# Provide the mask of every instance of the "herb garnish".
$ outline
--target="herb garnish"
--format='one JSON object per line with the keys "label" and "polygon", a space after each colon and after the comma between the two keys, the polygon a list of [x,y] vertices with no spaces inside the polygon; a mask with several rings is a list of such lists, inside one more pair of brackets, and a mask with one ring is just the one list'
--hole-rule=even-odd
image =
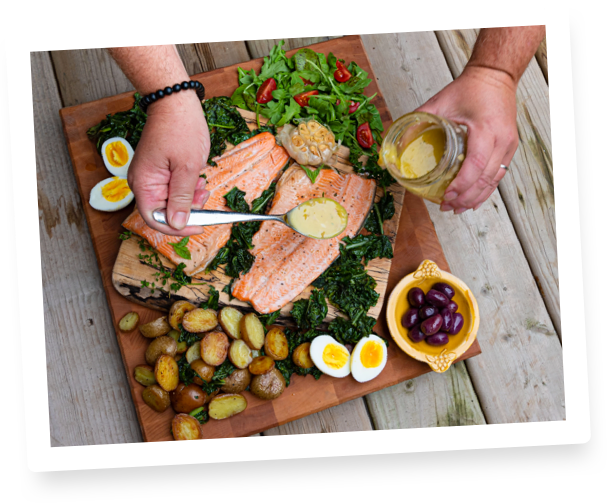
{"label": "herb garnish", "polygon": [[316,169],[310,169],[304,165],[300,165],[300,166],[305,172],[307,176],[310,180],[312,184],[314,184],[320,173],[322,166],[320,166]]}
{"label": "herb garnish", "polygon": [[209,417],[208,413],[203,406],[203,407],[198,408],[190,412],[189,415],[192,416],[198,420],[201,425],[206,423],[209,421]]}
{"label": "herb garnish", "polygon": [[219,308],[219,298],[220,294],[214,286],[210,285],[208,296],[209,294],[208,300],[200,304],[200,308],[218,310]]}
{"label": "herb garnish", "polygon": [[186,236],[178,243],[174,243],[168,242],[168,244],[172,246],[176,254],[184,259],[191,260],[191,254],[187,246],[190,237]]}

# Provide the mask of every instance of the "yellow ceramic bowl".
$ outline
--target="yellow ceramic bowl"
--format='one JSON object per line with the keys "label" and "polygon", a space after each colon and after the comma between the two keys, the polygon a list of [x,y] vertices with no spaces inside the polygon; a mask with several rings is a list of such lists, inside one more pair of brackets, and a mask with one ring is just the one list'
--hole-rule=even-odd
{"label": "yellow ceramic bowl", "polygon": [[[471,345],[476,337],[479,325],[479,312],[477,302],[469,288],[459,279],[450,273],[440,270],[434,261],[424,260],[416,271],[406,276],[399,282],[390,295],[387,307],[387,322],[391,335],[399,347],[406,353],[417,360],[428,363],[433,370],[440,373],[447,371],[455,359],[459,358]],[[423,341],[415,343],[409,339],[408,330],[402,326],[401,319],[410,306],[407,297],[408,292],[415,287],[419,287],[426,293],[436,282],[446,282],[456,290],[453,299],[458,305],[458,311],[463,315],[464,321],[463,327],[457,335],[451,336],[449,342],[444,346],[432,346]]]}

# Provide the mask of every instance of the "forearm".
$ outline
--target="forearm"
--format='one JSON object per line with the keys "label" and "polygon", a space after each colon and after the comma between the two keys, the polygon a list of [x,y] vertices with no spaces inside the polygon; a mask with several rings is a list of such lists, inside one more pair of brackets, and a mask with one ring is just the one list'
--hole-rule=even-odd
{"label": "forearm", "polygon": [[534,55],[540,43],[545,36],[545,26],[526,26],[524,27],[492,28],[482,29],[478,37],[471,57],[467,65],[468,68],[477,67],[489,68],[506,73],[513,81],[517,85],[529,62]]}

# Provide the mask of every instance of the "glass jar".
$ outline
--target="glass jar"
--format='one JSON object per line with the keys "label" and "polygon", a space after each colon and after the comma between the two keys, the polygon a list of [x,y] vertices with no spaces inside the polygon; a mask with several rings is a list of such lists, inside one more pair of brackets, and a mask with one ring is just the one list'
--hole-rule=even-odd
{"label": "glass jar", "polygon": [[[388,169],[398,183],[409,191],[437,204],[441,204],[446,189],[456,176],[466,155],[466,132],[464,127],[444,118],[424,112],[412,112],[397,119],[390,127],[383,141],[380,152],[379,161],[380,165]],[[411,144],[429,132],[440,133],[434,137],[435,147],[444,149],[436,158],[435,166],[428,171],[422,167],[417,167],[422,170],[418,177],[414,171],[409,171],[402,166],[403,154]],[[428,162],[428,155],[424,161]]]}

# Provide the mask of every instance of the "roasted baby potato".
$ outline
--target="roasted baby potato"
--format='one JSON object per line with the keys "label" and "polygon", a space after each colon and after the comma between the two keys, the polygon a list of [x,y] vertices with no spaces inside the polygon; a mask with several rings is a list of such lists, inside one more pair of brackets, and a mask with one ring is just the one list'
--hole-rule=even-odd
{"label": "roasted baby potato", "polygon": [[137,365],[134,370],[134,377],[136,381],[146,387],[157,383],[155,378],[154,370],[151,366],[147,365]]}
{"label": "roasted baby potato", "polygon": [[185,352],[188,348],[187,343],[184,341],[179,342],[180,331],[177,331],[173,329],[167,333],[167,335],[175,340],[177,344],[177,349],[176,353],[181,354]]}
{"label": "roasted baby potato", "polygon": [[209,404],[220,392],[220,388],[212,393],[207,395],[206,404]]}
{"label": "roasted baby potato", "polygon": [[142,394],[143,399],[146,404],[155,411],[163,413],[170,405],[170,400],[169,393],[158,385],[156,383],[145,388]]}
{"label": "roasted baby potato", "polygon": [[176,389],[169,394],[172,407],[176,413],[188,413],[204,405],[208,395],[196,384],[191,384],[186,386],[181,382]]}
{"label": "roasted baby potato", "polygon": [[264,345],[265,333],[263,325],[254,313],[249,313],[243,317],[240,322],[240,333],[241,337],[251,349],[260,350]]}
{"label": "roasted baby potato", "polygon": [[201,357],[204,362],[212,366],[219,366],[226,360],[229,348],[229,341],[227,336],[221,332],[211,332],[206,335],[201,342]]}
{"label": "roasted baby potato", "polygon": [[128,332],[133,331],[136,327],[139,321],[139,317],[138,313],[134,312],[130,312],[123,316],[119,322],[119,329],[124,332]]}
{"label": "roasted baby potato", "polygon": [[172,356],[168,355],[161,355],[156,362],[154,372],[157,383],[165,390],[169,392],[176,389],[179,383],[179,371],[178,364]]}
{"label": "roasted baby potato", "polygon": [[237,369],[230,375],[225,379],[224,384],[221,388],[222,391],[228,393],[239,393],[245,390],[250,385],[252,376],[248,369]]}
{"label": "roasted baby potato", "polygon": [[195,306],[187,301],[177,301],[171,306],[168,317],[168,322],[171,327],[176,330],[179,330],[179,326],[182,322],[185,313],[195,309]]}
{"label": "roasted baby potato", "polygon": [[275,367],[274,361],[271,357],[267,356],[259,356],[252,360],[252,361],[248,368],[252,375],[262,375],[267,373]]}
{"label": "roasted baby potato", "polygon": [[159,356],[164,354],[173,357],[176,355],[177,347],[177,343],[170,336],[160,336],[152,341],[148,347],[145,354],[145,360],[150,366],[154,366]]}
{"label": "roasted baby potato", "polygon": [[283,360],[288,357],[289,351],[289,347],[287,339],[283,331],[280,327],[272,327],[266,335],[264,346],[265,354],[276,360]]}
{"label": "roasted baby potato", "polygon": [[247,401],[244,396],[237,394],[221,394],[212,399],[209,404],[209,416],[214,419],[219,420],[228,418],[237,414],[245,410],[247,406]]}
{"label": "roasted baby potato", "polygon": [[243,316],[241,312],[232,307],[224,307],[219,311],[218,320],[220,325],[225,333],[231,338],[236,340],[240,339],[240,323]]}
{"label": "roasted baby potato", "polygon": [[160,336],[166,335],[171,329],[171,327],[167,321],[167,317],[163,316],[151,322],[144,324],[139,327],[140,332],[144,337],[149,338],[156,338]]}
{"label": "roasted baby potato", "polygon": [[250,391],[256,396],[262,399],[269,400],[278,398],[282,394],[285,389],[286,385],[285,379],[278,369],[274,368],[264,375],[257,375],[253,377],[250,386]]}
{"label": "roasted baby potato", "polygon": [[194,361],[201,358],[200,351],[200,341],[197,341],[189,347],[186,353],[186,358],[189,364],[190,364]]}
{"label": "roasted baby potato", "polygon": [[185,313],[182,320],[182,324],[185,330],[192,333],[200,333],[210,331],[218,325],[217,313],[213,310],[209,309],[197,308]]}
{"label": "roasted baby potato", "polygon": [[175,440],[189,440],[202,439],[203,437],[202,427],[198,420],[188,414],[180,413],[173,418],[171,427],[172,433]]}
{"label": "roasted baby potato", "polygon": [[310,350],[311,342],[305,342],[295,348],[292,355],[292,359],[294,363],[301,368],[306,369],[315,366],[310,356]]}
{"label": "roasted baby potato", "polygon": [[215,372],[215,367],[207,364],[201,359],[198,359],[190,363],[191,368],[198,374],[201,379],[207,382],[210,382]]}
{"label": "roasted baby potato", "polygon": [[233,365],[240,369],[246,369],[253,360],[252,352],[248,345],[242,340],[238,339],[233,341],[230,345],[229,352],[229,358]]}

